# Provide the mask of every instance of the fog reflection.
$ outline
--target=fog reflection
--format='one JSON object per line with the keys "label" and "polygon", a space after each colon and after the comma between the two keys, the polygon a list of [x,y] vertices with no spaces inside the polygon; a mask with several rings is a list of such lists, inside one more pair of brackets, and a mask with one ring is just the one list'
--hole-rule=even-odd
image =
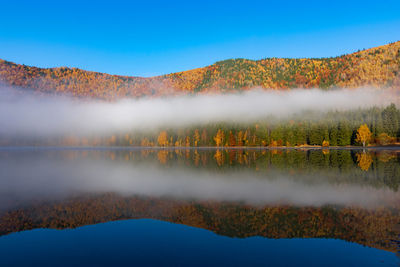
{"label": "fog reflection", "polygon": [[[41,201],[59,199],[81,194],[111,192],[126,195],[136,195],[160,197],[169,197],[188,200],[208,200],[240,202],[260,205],[287,204],[299,206],[354,205],[363,207],[394,206],[399,203],[400,195],[397,191],[398,171],[398,154],[385,152],[380,154],[345,151],[345,153],[319,151],[314,155],[306,151],[230,151],[214,150],[208,151],[186,150],[154,150],[114,151],[54,150],[11,151],[1,150],[0,155],[0,208],[3,210],[27,204],[33,201]],[[388,170],[393,169],[390,179],[385,178],[383,183],[378,179],[381,167],[388,176]],[[336,164],[330,157],[335,153],[339,159]],[[386,161],[378,160],[381,154]]]}

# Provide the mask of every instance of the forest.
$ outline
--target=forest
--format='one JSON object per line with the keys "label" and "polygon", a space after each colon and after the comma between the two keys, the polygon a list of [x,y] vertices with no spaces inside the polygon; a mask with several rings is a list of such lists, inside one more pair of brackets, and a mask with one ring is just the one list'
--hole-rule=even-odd
{"label": "forest", "polygon": [[208,93],[225,93],[255,88],[276,89],[307,88],[319,88],[323,89],[338,88],[376,87],[395,88],[400,88],[400,41],[386,45],[360,51],[350,54],[327,58],[268,58],[259,60],[239,59],[232,59],[221,61],[206,67],[153,77],[146,78],[140,77],[112,75],[73,68],[64,67],[54,68],[40,68],[22,65],[0,59],[0,83],[7,86],[24,88],[39,94],[59,94],[100,99],[111,101],[127,97],[134,98],[140,97]]}

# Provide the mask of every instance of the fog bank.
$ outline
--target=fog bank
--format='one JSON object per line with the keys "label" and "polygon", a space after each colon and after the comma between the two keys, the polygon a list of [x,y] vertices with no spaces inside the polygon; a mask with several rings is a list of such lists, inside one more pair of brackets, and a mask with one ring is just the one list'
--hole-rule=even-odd
{"label": "fog bank", "polygon": [[9,89],[2,87],[0,91],[0,134],[7,135],[37,136],[42,137],[70,134],[78,135],[103,134],[141,130],[150,130],[165,127],[178,127],[210,123],[223,121],[236,123],[249,122],[269,116],[286,117],[305,111],[314,111],[320,113],[337,110],[346,110],[387,105],[393,102],[399,103],[399,95],[393,91],[369,88],[349,89],[341,89],[325,91],[317,89],[297,89],[284,91],[262,90],[252,90],[247,92],[235,94],[213,95],[182,96],[163,98],[126,99],[116,102],[108,102],[81,100],[74,98],[25,95],[23,94],[13,95]]}

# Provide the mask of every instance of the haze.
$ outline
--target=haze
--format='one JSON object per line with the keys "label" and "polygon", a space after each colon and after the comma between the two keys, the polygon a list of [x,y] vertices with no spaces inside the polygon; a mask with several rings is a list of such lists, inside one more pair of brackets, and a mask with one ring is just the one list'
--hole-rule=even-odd
{"label": "haze", "polygon": [[317,89],[299,89],[283,91],[263,90],[257,89],[242,93],[233,94],[215,95],[180,96],[164,98],[127,99],[114,102],[93,101],[57,96],[38,96],[22,94],[15,94],[8,88],[2,87],[0,97],[0,134],[15,136],[33,136],[46,137],[70,134],[78,135],[99,134],[104,134],[142,130],[154,130],[164,127],[170,128],[218,122],[233,122],[237,123],[250,122],[270,116],[281,118],[288,117],[306,111],[314,111],[320,114],[324,112],[338,110],[346,110],[386,105],[392,102],[398,103],[399,96],[393,91],[369,88],[349,89],[341,89],[325,91]]}
{"label": "haze", "polygon": [[400,195],[396,192],[387,187],[378,188],[361,183],[344,183],[338,184],[328,182],[325,175],[330,175],[328,168],[325,173],[320,173],[316,183],[306,183],[307,179],[300,172],[295,179],[276,171],[267,172],[262,175],[250,170],[234,171],[218,173],[202,169],[176,168],[164,168],[156,163],[144,162],[139,160],[138,162],[100,159],[95,157],[68,159],[66,151],[37,152],[19,152],[2,151],[0,165],[0,209],[4,210],[18,206],[22,206],[41,201],[58,200],[72,196],[111,192],[127,196],[134,196],[169,197],[178,199],[241,202],[258,205],[289,204],[299,206],[346,205],[356,205],[368,208],[374,208],[380,205],[397,205],[400,199]]}

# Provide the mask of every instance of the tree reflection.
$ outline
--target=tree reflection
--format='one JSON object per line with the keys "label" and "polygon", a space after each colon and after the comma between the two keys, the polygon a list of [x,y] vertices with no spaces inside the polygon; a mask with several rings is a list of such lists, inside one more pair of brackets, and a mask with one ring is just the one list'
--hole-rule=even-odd
{"label": "tree reflection", "polygon": [[364,151],[362,153],[358,153],[356,154],[357,158],[357,163],[360,168],[364,171],[368,171],[373,161],[372,156],[371,154]]}

